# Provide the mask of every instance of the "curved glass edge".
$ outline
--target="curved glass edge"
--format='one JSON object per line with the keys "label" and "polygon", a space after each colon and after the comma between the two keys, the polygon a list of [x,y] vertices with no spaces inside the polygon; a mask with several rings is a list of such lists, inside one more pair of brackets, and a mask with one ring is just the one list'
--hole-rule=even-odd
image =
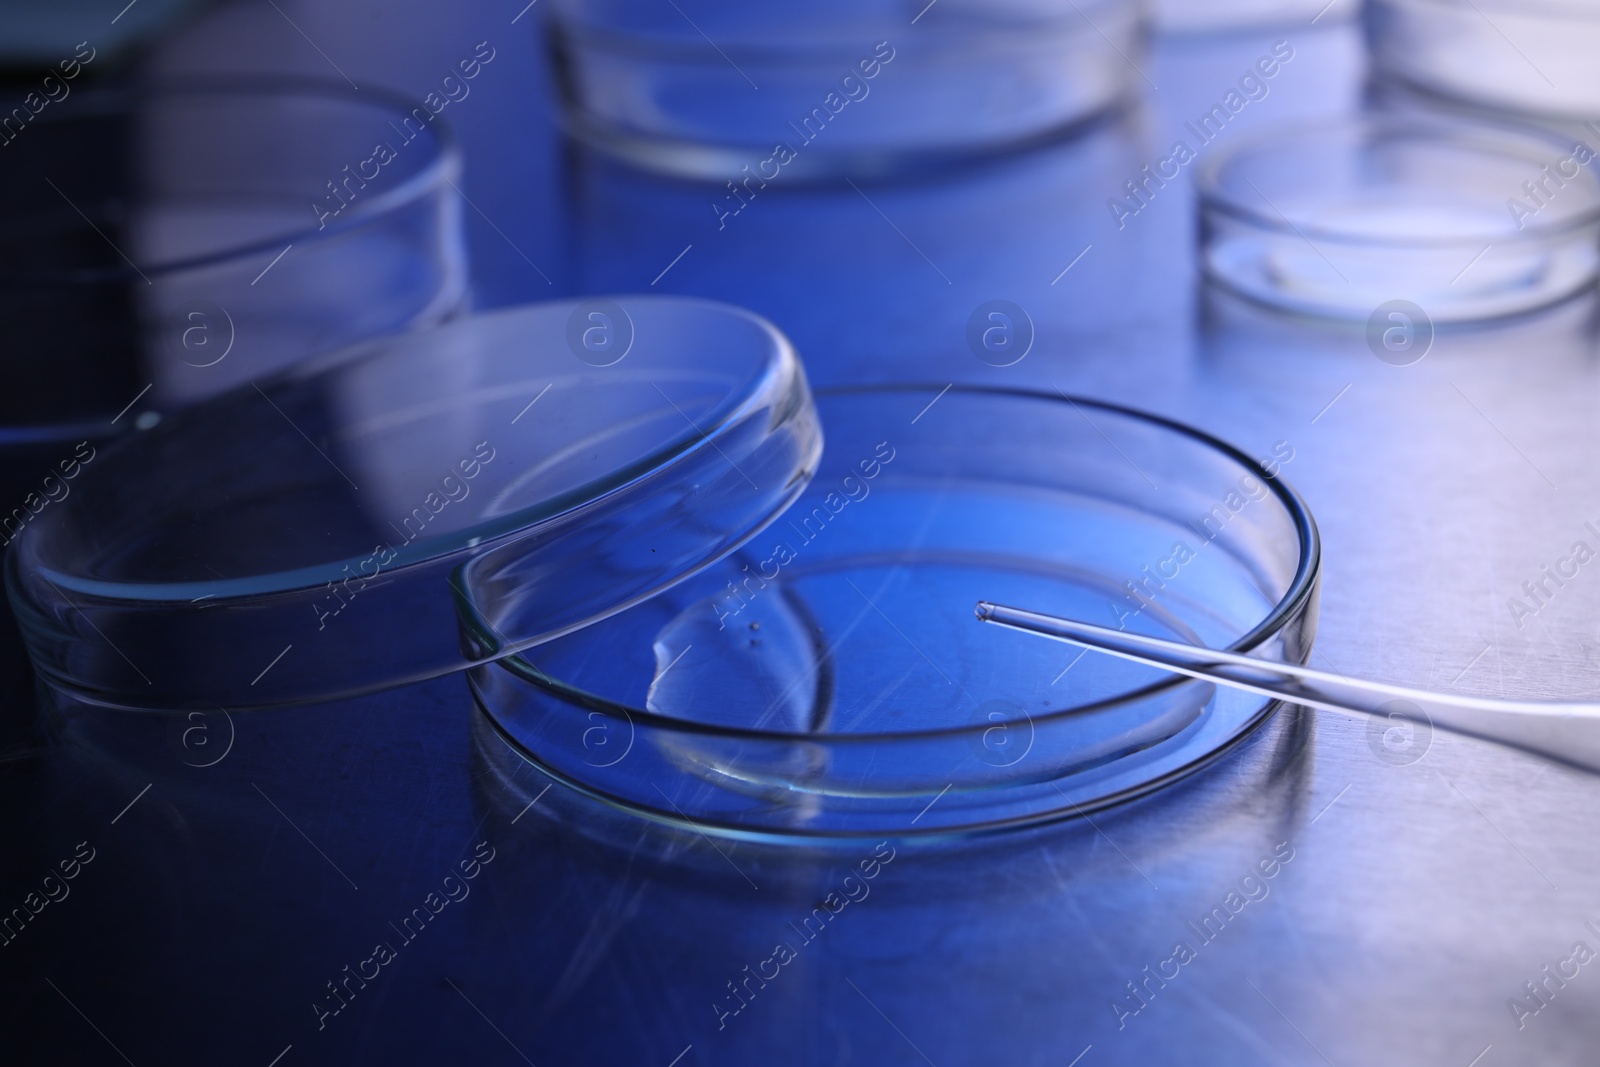
{"label": "curved glass edge", "polygon": [[[554,515],[546,507],[503,521],[480,538],[461,533],[457,544],[394,569],[345,607],[350,622],[316,634],[315,662],[273,670],[305,635],[305,608],[324,595],[321,584],[311,583],[199,605],[185,597],[145,599],[128,590],[63,589],[29,550],[38,535],[30,528],[5,560],[6,591],[40,678],[76,701],[104,707],[156,711],[194,707],[263,708],[341,699],[420,681],[508,655],[597,621],[675,584],[734,551],[786,508],[808,484],[821,453],[821,430],[799,357],[777,328],[749,312],[707,301],[689,302],[746,317],[762,327],[770,346],[767,371],[716,425],[690,433],[621,483],[567,495]],[[528,582],[573,572],[606,550],[611,590],[576,606],[556,599],[518,596]],[[490,606],[502,598],[523,611],[513,619]],[[706,520],[717,521],[718,538],[707,539]],[[752,474],[768,488],[746,492]],[[164,667],[147,673],[135,660]],[[298,367],[282,381],[309,373]],[[651,521],[639,521],[641,501]],[[320,570],[339,571],[338,560]],[[357,347],[370,353],[378,341]],[[344,365],[339,353],[327,365]]]}
{"label": "curved glass edge", "polygon": [[[1315,635],[1315,610],[1305,622],[1306,607],[1315,605],[1321,573],[1321,541],[1316,522],[1302,496],[1279,475],[1263,480],[1294,522],[1301,546],[1295,575],[1273,610],[1263,620],[1221,651],[1243,654],[1254,652],[1274,638],[1282,638],[1285,659],[1299,663],[1307,662]],[[623,705],[571,687],[549,676],[520,656],[493,656],[498,667],[563,699],[616,720],[653,722],[668,730],[750,740],[818,743],[814,734],[748,730],[705,724],[662,715],[637,706]],[[1019,397],[1077,405],[1146,422],[1189,438],[1253,471],[1257,462],[1243,451],[1196,428],[1168,418],[1110,402],[1025,389],[959,385],[950,392]],[[981,734],[988,726],[884,734],[860,733],[830,737],[828,744],[849,745]],[[1171,679],[1085,707],[1073,708],[1030,720],[1038,724],[1114,706],[1127,700],[1193,684],[1177,675]],[[938,393],[947,386],[933,383],[889,383],[821,389],[818,398],[839,394],[914,392]],[[474,622],[472,631],[481,640],[491,640],[493,634]],[[477,614],[468,604],[463,607],[472,615]],[[1301,621],[1291,629],[1290,618]]]}
{"label": "curved glass edge", "polygon": [[[840,817],[856,825],[794,826],[763,818],[764,808],[734,819],[702,811],[687,814],[667,797],[669,807],[659,807],[578,779],[535,754],[496,713],[495,682],[535,686],[560,704],[626,727],[630,739],[646,730],[682,740],[684,748],[722,744],[803,749],[820,753],[889,744],[897,751],[922,744],[971,743],[996,724],[902,733],[827,736],[745,730],[685,721],[592,698],[551,680],[518,656],[468,673],[476,702],[495,731],[519,756],[546,776],[606,805],[663,824],[701,828],[725,837],[752,841],[843,840],[882,835],[928,838],[981,834],[1070,818],[1131,800],[1205,767],[1250,735],[1283,704],[1235,692],[1217,693],[1209,714],[1191,719],[1188,726],[1058,773],[1001,776],[998,782],[975,781],[956,791],[930,783],[919,789],[890,789],[859,800],[910,800],[903,810],[857,810]],[[1228,647],[1234,651],[1270,650],[1275,657],[1304,664],[1316,637],[1321,570],[1320,534],[1305,502],[1280,476],[1264,480],[1293,522],[1299,541],[1296,569],[1284,593],[1267,617]],[[1029,720],[1029,729],[1073,728],[1084,715],[1150,710],[1152,697],[1171,704],[1196,686],[1191,680],[1175,678],[1088,708],[1074,708]],[[1206,433],[1168,419],[1113,404],[1070,397],[1069,401],[1152,423],[1215,450],[1248,470],[1256,468],[1253,458]],[[1060,402],[1060,397],[1023,390],[974,388],[973,392],[1016,395]],[[884,385],[823,392],[879,392],[940,387]],[[760,784],[741,771],[743,788]],[[853,799],[821,792],[822,801]],[[945,803],[923,809],[924,803],[945,796]],[[774,779],[770,788],[795,790]]]}

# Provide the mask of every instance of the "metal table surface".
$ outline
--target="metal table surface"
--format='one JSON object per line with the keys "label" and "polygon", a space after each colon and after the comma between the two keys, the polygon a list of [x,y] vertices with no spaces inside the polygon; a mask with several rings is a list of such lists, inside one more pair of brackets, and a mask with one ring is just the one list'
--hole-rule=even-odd
{"label": "metal table surface", "polygon": [[[333,706],[198,719],[85,712],[48,720],[52,741],[0,766],[6,841],[1,907],[20,905],[62,861],[80,860],[77,878],[0,950],[0,1058],[9,1063],[296,1063],[937,1064],[1541,1064],[1594,1062],[1600,1018],[1600,865],[1590,836],[1600,779],[1440,732],[1397,757],[1360,720],[1288,709],[1212,767],[1144,799],[1083,819],[965,842],[889,844],[870,887],[812,941],[790,933],[873,850],[776,848],[712,841],[619,816],[543,783],[486,725],[459,677]],[[1106,203],[1276,40],[1291,41],[1296,57],[1221,137],[1257,121],[1317,118],[1357,107],[1364,81],[1357,28],[1331,19],[1269,33],[1156,41],[1140,60],[1140,101],[1056,144],[910,183],[766,190],[719,230],[713,189],[634,173],[557,142],[541,90],[544,67],[522,4],[285,5],[295,24],[257,3],[223,8],[153,57],[158,71],[297,69],[425,92],[435,68],[487,38],[508,57],[459,109],[478,304],[486,306],[561,294],[650,290],[725,298],[767,314],[794,338],[816,384],[880,378],[998,383],[1075,391],[1182,418],[1256,453],[1290,443],[1284,475],[1309,501],[1326,542],[1316,666],[1461,693],[1570,697],[1596,689],[1600,567],[1585,567],[1538,605],[1522,589],[1600,524],[1593,299],[1496,327],[1441,332],[1422,362],[1398,368],[1374,359],[1364,334],[1265,317],[1197,287],[1189,178],[1168,185],[1120,229]],[[965,347],[967,316],[994,297],[1022,305],[1038,329],[1034,350],[1015,367],[988,367]],[[801,945],[779,976],[732,992],[786,938]],[[476,862],[469,896],[441,902],[443,877]]]}

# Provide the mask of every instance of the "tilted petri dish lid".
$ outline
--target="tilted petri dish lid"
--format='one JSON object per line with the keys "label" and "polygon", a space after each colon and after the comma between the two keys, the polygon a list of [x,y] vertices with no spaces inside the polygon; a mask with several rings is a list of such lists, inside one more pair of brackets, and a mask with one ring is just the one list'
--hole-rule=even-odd
{"label": "tilted petri dish lid", "polygon": [[[776,839],[966,833],[1071,816],[1151,790],[1205,764],[1264,721],[1274,702],[986,625],[974,618],[977,601],[991,599],[1270,659],[1304,662],[1314,637],[1320,550],[1313,518],[1282,477],[1295,449],[1285,441],[1260,460],[1177,423],[1084,398],[934,384],[823,390],[816,399],[828,443],[815,479],[783,515],[747,545],[684,583],[582,630],[468,672],[480,706],[511,747],[549,777],[635,815],[731,836]],[[518,627],[523,584],[487,582],[475,564],[463,575],[481,626]]]}
{"label": "tilted petri dish lid", "polygon": [[[769,522],[804,489],[820,452],[820,431],[804,374],[792,347],[772,325],[743,310],[704,301],[646,296],[535,305],[465,319],[436,329],[364,343],[197,406],[87,461],[61,495],[0,518],[8,539],[7,586],[32,658],[44,680],[81,700],[131,708],[264,707],[354,695],[431,677],[577,629],[671,585],[727,554]],[[458,621],[462,567],[474,561],[534,608],[493,628],[493,642],[464,641]]]}

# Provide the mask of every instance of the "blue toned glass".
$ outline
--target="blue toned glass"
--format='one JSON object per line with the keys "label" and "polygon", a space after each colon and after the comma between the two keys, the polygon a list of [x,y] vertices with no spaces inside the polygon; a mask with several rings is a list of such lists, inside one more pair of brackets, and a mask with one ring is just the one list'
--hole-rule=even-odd
{"label": "blue toned glass", "polygon": [[123,90],[77,88],[23,124],[0,124],[0,189],[6,225],[0,228],[0,326],[17,344],[5,370],[17,385],[0,403],[0,426],[111,419],[140,395],[141,409],[168,410],[265,376],[300,359],[368,337],[438,322],[461,308],[467,287],[455,181],[461,164],[450,132],[423,107],[381,92],[285,81],[239,81]]}
{"label": "blue toned glass", "polygon": [[[599,623],[469,674],[487,715],[529,761],[556,780],[648,817],[740,837],[837,837],[978,831],[1066,816],[1138,794],[1202,764],[1263,721],[1275,703],[987,626],[974,618],[977,601],[1005,597],[1140,632],[1303,663],[1314,635],[1320,552],[1314,525],[1302,502],[1278,477],[1285,454],[1254,459],[1181,425],[1086,400],[999,389],[881,386],[818,393],[828,443],[817,476],[799,500],[738,552],[685,582]],[[517,616],[518,596],[474,585],[468,591],[486,617]]]}
{"label": "blue toned glass", "polygon": [[549,13],[555,59],[569,127],[576,136],[648,168],[712,178],[832,177],[894,170],[917,162],[965,156],[1033,141],[1092,116],[1121,98],[1137,76],[1138,16],[1128,0],[1001,0],[895,0],[745,3],[738,0],[700,0],[675,4],[617,0],[554,0]]}

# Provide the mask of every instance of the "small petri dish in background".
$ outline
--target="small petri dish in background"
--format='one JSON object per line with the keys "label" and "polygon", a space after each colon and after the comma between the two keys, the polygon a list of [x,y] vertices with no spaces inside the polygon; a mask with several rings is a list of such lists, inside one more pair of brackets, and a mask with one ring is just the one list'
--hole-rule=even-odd
{"label": "small petri dish in background", "polygon": [[[792,347],[770,324],[745,311],[694,299],[621,297],[510,309],[355,346],[177,413],[82,465],[69,493],[26,520],[5,556],[9,597],[39,677],[67,699],[110,707],[157,710],[278,707],[372,692],[449,673],[601,618],[722,558],[782,510],[803,488],[822,445],[808,387]],[[491,644],[462,640],[458,617],[466,564],[483,587],[530,609],[490,621]]]}
{"label": "small petri dish in background", "polygon": [[1593,59],[1600,50],[1600,7],[1590,0],[1368,0],[1367,36],[1375,70],[1433,93],[1493,108],[1518,112],[1591,119],[1600,114],[1600,68]]}
{"label": "small petri dish in background", "polygon": [[[739,837],[774,838],[967,833],[1066,817],[1142,793],[1203,765],[1261,723],[1273,702],[979,623],[973,606],[990,598],[1184,640],[1303,662],[1314,636],[1320,552],[1314,523],[1299,497],[1250,457],[1184,426],[1121,408],[1055,395],[935,385],[822,391],[816,399],[828,442],[817,476],[800,499],[741,550],[691,579],[596,624],[468,673],[486,716],[518,752],[557,781],[645,817]],[[493,642],[491,623],[516,629],[525,610],[514,591],[486,584],[469,568],[464,577],[481,641]],[[935,417],[915,418],[938,395]]]}
{"label": "small petri dish in background", "polygon": [[457,193],[460,159],[452,133],[425,108],[381,91],[296,81],[250,80],[122,89],[77,87],[24,124],[0,132],[8,158],[0,179],[0,328],[10,340],[0,427],[112,420],[139,395],[140,408],[167,411],[269,375],[300,359],[369,337],[429,325],[458,312],[467,297],[467,272]]}
{"label": "small petri dish in background", "polygon": [[758,5],[721,0],[681,5],[630,0],[553,0],[549,10],[552,47],[568,129],[580,139],[645,168],[687,176],[748,182],[743,197],[779,178],[823,179],[880,173],[1027,144],[1089,119],[1122,98],[1133,84],[1140,37],[1137,5],[1129,0],[1086,0],[1066,6],[1050,0],[827,0],[823,3],[773,0]]}
{"label": "small petri dish in background", "polygon": [[1430,116],[1378,114],[1314,126],[1280,127],[1257,132],[1203,163],[1197,182],[1201,213],[1201,266],[1206,279],[1266,306],[1312,316],[1365,320],[1380,306],[1397,299],[1414,303],[1436,324],[1484,320],[1527,312],[1560,301],[1592,286],[1600,266],[1600,180],[1587,147],[1535,128],[1462,122]]}

